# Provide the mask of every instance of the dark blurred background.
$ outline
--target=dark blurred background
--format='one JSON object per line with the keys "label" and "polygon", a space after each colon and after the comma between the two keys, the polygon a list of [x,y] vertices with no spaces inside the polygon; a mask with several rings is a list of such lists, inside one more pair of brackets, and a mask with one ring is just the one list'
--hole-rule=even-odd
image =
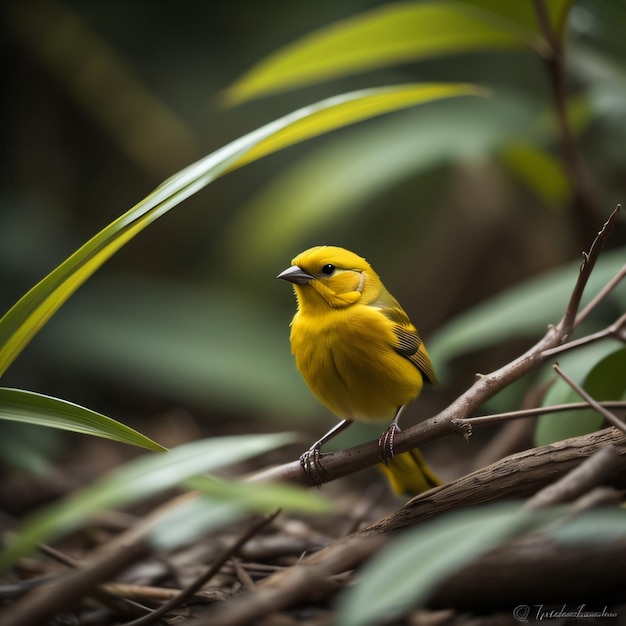
{"label": "dark blurred background", "polygon": [[[545,66],[537,55],[527,50],[460,55],[383,69],[255,100],[230,109],[220,106],[220,93],[264,56],[320,27],[386,3],[369,0],[177,2],[66,0],[3,2],[3,163],[0,202],[0,309],[4,311],[82,243],[184,166],[271,120],[330,95],[364,87],[418,81],[460,81],[489,86],[493,96],[442,101],[368,121],[284,150],[220,179],[163,217],[115,255],[53,318],[9,370],[2,383],[69,399],[125,422],[170,445],[199,435],[292,429],[320,435],[334,420],[313,400],[298,374],[289,351],[288,325],[296,306],[289,287],[274,278],[300,250],[319,243],[339,244],[366,256],[417,324],[426,341],[455,316],[515,283],[577,259],[596,232],[583,236],[570,210],[570,188],[559,165],[560,149]],[[597,230],[618,201],[624,201],[626,141],[626,6],[611,0],[576,1],[570,15],[566,50],[571,120],[593,188]],[[406,421],[431,415],[471,382],[473,373],[500,365],[526,344],[519,342],[479,355],[466,355],[452,363],[441,391],[426,393]],[[523,160],[523,141],[531,141],[549,160]],[[623,221],[611,245],[625,243]],[[41,438],[48,442],[65,437],[48,431]],[[89,448],[84,437],[72,439]]]}

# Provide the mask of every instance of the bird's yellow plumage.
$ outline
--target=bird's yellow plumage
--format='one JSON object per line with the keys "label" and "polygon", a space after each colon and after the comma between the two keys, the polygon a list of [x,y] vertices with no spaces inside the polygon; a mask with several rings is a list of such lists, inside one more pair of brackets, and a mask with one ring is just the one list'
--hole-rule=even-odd
{"label": "bird's yellow plumage", "polygon": [[419,395],[425,380],[434,384],[436,377],[428,353],[415,328],[397,301],[386,289],[378,276],[365,259],[343,248],[331,246],[318,246],[305,251],[293,259],[291,266],[277,277],[293,282],[298,304],[298,309],[291,324],[291,345],[298,369],[318,400],[344,421],[313,445],[307,455],[302,455],[305,470],[312,454],[314,463],[318,462],[320,446],[354,420],[392,422],[386,436],[381,437],[381,452],[385,461],[393,456],[393,435],[397,427],[396,422],[402,407]]}

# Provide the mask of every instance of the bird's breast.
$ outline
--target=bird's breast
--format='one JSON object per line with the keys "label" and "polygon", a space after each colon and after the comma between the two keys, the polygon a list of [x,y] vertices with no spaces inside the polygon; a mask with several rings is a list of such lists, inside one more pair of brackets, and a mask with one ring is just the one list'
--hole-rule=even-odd
{"label": "bird's breast", "polygon": [[297,366],[314,395],[337,416],[342,418],[369,421],[390,421],[398,408],[417,397],[422,387],[423,381],[421,373],[411,362],[393,349],[394,336],[391,322],[375,308],[362,306],[328,311],[329,315],[311,316],[297,314],[292,323],[291,343]]}

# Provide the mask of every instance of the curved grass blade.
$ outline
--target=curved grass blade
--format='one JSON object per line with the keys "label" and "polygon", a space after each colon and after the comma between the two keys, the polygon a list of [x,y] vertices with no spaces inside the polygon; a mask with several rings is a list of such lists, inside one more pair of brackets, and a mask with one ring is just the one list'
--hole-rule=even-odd
{"label": "curved grass blade", "polygon": [[243,165],[301,141],[368,118],[440,98],[467,95],[484,95],[484,91],[472,86],[463,84],[425,85],[409,85],[357,91],[327,99],[315,104],[301,108],[240,138],[182,170],[164,182],[145,198],[94,236],[23,296],[0,320],[0,376],[61,305],[109,258],[149,224],[220,176]]}
{"label": "curved grass blade", "polygon": [[184,487],[197,490],[199,495],[166,512],[151,529],[147,538],[158,549],[171,549],[183,544],[187,544],[209,530],[237,520],[247,512],[268,513],[279,509],[307,514],[321,514],[330,512],[333,507],[331,502],[303,487],[284,483],[249,483],[231,480],[223,481],[207,476],[197,476],[184,481]]}
{"label": "curved grass blade", "polygon": [[[428,2],[409,2],[388,4],[354,17],[330,25],[300,39],[262,60],[226,91],[224,97],[228,104],[235,104],[271,93],[399,63],[483,50],[498,50],[528,46],[544,53],[546,44],[539,30],[532,2],[501,2],[489,0],[443,1]],[[546,5],[550,20],[559,37],[572,0],[554,0]]]}
{"label": "curved grass blade", "polygon": [[132,461],[109,473],[94,485],[74,492],[67,498],[44,509],[29,518],[0,555],[0,571],[11,566],[17,559],[31,551],[38,543],[52,540],[76,528],[86,520],[107,509],[137,503],[177,485],[195,475],[216,470],[280,446],[293,440],[293,435],[286,433],[281,434],[217,437],[185,444],[163,453],[146,455]]}
{"label": "curved grass blade", "polygon": [[458,571],[479,556],[534,527],[539,527],[556,514],[526,510],[516,504],[502,504],[456,512],[430,523],[419,526],[401,535],[387,546],[362,569],[359,584],[347,589],[341,598],[337,623],[347,626],[372,626],[390,621],[423,604],[442,581],[453,572]]}
{"label": "curved grass blade", "polygon": [[394,111],[441,99],[465,96],[480,96],[485,97],[490,94],[488,89],[465,83],[421,83],[419,84],[395,85],[357,91],[328,98],[320,103],[315,110],[311,109],[306,119],[289,125],[279,132],[272,134],[249,150],[238,159],[232,169],[236,168],[282,149],[326,132]]}
{"label": "curved grass blade", "polygon": [[167,449],[131,428],[117,421],[79,405],[57,398],[18,389],[0,388],[0,419],[43,426],[106,438],[123,443],[141,447],[154,451],[163,452]]}

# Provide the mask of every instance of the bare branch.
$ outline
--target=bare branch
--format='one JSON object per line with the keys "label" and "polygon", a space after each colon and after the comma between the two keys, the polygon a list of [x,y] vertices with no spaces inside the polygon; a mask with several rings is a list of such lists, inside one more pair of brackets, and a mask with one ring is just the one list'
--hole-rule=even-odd
{"label": "bare branch", "polygon": [[525,506],[530,509],[537,509],[568,502],[583,495],[597,486],[601,485],[619,469],[621,463],[618,455],[613,447],[609,446],[599,450],[558,481],[541,490],[526,502]]}
{"label": "bare branch", "polygon": [[113,579],[116,575],[138,559],[150,554],[151,548],[145,540],[138,540],[128,545],[106,553],[88,566],[79,568],[63,576],[59,576],[57,580],[33,590],[28,594],[13,604],[10,610],[4,612],[1,617],[3,626],[24,626],[48,623],[48,618],[65,610],[84,597],[89,595],[102,582]]}
{"label": "bare branch", "polygon": [[[551,405],[543,407],[535,407],[521,410],[483,416],[474,417],[463,420],[473,426],[481,426],[515,419],[536,417],[542,415],[567,411],[588,409],[590,405],[586,402],[568,403],[556,405]],[[608,409],[626,409],[626,401],[607,401],[598,403]]]}
{"label": "bare branch", "polygon": [[604,447],[613,446],[620,458],[619,471],[613,475],[613,485],[619,488],[626,486],[626,436],[615,428],[607,429],[517,453],[455,480],[418,495],[396,511],[364,529],[362,533],[375,532],[391,533],[424,521],[444,512],[500,500],[526,497],[531,496],[574,469],[585,459]]}
{"label": "bare branch", "polygon": [[220,570],[227,560],[237,553],[243,546],[247,542],[263,528],[272,522],[279,514],[280,510],[254,521],[249,527],[245,529],[241,535],[232,545],[225,548],[220,556],[213,562],[209,568],[186,588],[157,609],[150,613],[130,622],[125,623],[124,626],[142,626],[153,622],[184,602],[199,590]]}
{"label": "bare branch", "polygon": [[583,254],[583,261],[580,268],[578,279],[573,291],[564,316],[558,326],[560,332],[564,334],[563,339],[566,339],[575,327],[576,321],[581,299],[585,288],[592,271],[603,247],[613,230],[621,208],[618,204],[595,238],[588,252]]}
{"label": "bare branch", "polygon": [[[591,472],[594,480],[580,478],[580,472],[574,482],[585,481],[588,486],[606,479],[620,489],[626,485],[626,436],[612,428],[559,442],[513,455],[466,476],[421,494],[390,515],[370,525],[358,533],[344,538],[301,560],[298,564],[271,575],[258,585],[253,593],[243,593],[218,606],[211,607],[203,619],[195,622],[194,626],[218,623],[223,626],[242,626],[269,614],[298,604],[305,598],[310,601],[313,592],[316,599],[326,598],[337,590],[332,577],[354,568],[379,550],[394,532],[430,519],[451,510],[512,498],[519,498],[531,495],[580,466],[581,462],[610,445],[614,451],[615,463],[594,460],[593,467],[603,466]],[[536,569],[538,557],[545,567],[545,551],[535,551],[528,554]],[[621,560],[626,554],[626,546],[619,544],[621,582],[624,570]],[[553,581],[563,581],[562,561],[556,561],[560,575],[552,575]],[[475,602],[484,595],[477,593],[467,597],[469,602]],[[456,578],[453,577],[440,588],[447,591]],[[614,542],[602,549],[604,554],[616,548]],[[482,584],[481,576],[473,568],[474,581]],[[520,569],[510,566],[505,569],[514,576]],[[445,606],[465,606],[456,600],[452,604],[446,600]],[[529,598],[543,591],[543,587],[537,586]],[[494,576],[489,583],[497,588],[498,577]],[[494,599],[490,597],[485,605],[493,608]],[[433,603],[444,606],[437,600],[440,596],[438,592]],[[574,550],[568,546],[565,552],[571,555]],[[576,558],[585,553],[581,546]],[[507,545],[495,552],[510,550]],[[594,572],[600,564],[594,561]],[[478,563],[491,556],[486,554]]]}
{"label": "bare branch", "polygon": [[[577,281],[562,319],[557,326],[550,326],[543,338],[523,354],[494,372],[481,376],[470,388],[436,416],[406,429],[395,436],[394,447],[397,455],[447,435],[456,434],[469,438],[474,421],[481,418],[469,418],[482,404],[503,389],[544,362],[548,351],[563,344],[572,331],[583,292],[603,246],[612,231],[619,212],[619,205],[612,213],[595,238],[581,266]],[[322,484],[375,465],[380,461],[379,450],[376,442],[370,442],[353,448],[320,455],[323,471],[319,477]],[[313,484],[301,469],[300,462],[291,463],[268,469],[249,477],[248,481],[257,482],[275,480],[286,480],[308,485]],[[487,423],[488,417],[481,424]]]}
{"label": "bare branch", "polygon": [[[545,536],[529,536],[505,545],[483,556],[454,574],[440,586],[428,603],[431,609],[453,607],[460,612],[493,612],[496,606],[511,615],[511,608],[522,603],[529,608],[527,624],[556,623],[584,623],[583,619],[570,621],[535,619],[542,614],[541,607],[580,606],[583,600],[587,607],[609,607],[622,604],[626,582],[626,569],[623,565],[626,558],[626,540],[617,540],[608,542],[562,543]],[[614,619],[589,619],[588,624],[618,622]],[[518,623],[510,619],[509,624]]]}
{"label": "bare branch", "polygon": [[581,338],[544,351],[542,355],[546,359],[556,355],[606,338],[613,337],[618,340],[626,343],[626,312],[612,324],[604,329]]}
{"label": "bare branch", "polygon": [[[626,277],[626,263],[615,276],[583,309],[576,318],[575,324],[576,328],[600,302]],[[621,205],[618,205],[616,210],[620,210]]]}
{"label": "bare branch", "polygon": [[356,534],[334,543],[331,549],[326,548],[303,559],[300,563],[271,575],[259,583],[253,593],[243,593],[227,602],[212,606],[203,618],[193,622],[193,626],[207,626],[215,624],[222,626],[244,626],[259,622],[262,617],[305,601],[321,600],[336,592],[339,588],[333,577],[338,574],[352,569],[379,550],[388,539],[383,536],[364,536]]}

